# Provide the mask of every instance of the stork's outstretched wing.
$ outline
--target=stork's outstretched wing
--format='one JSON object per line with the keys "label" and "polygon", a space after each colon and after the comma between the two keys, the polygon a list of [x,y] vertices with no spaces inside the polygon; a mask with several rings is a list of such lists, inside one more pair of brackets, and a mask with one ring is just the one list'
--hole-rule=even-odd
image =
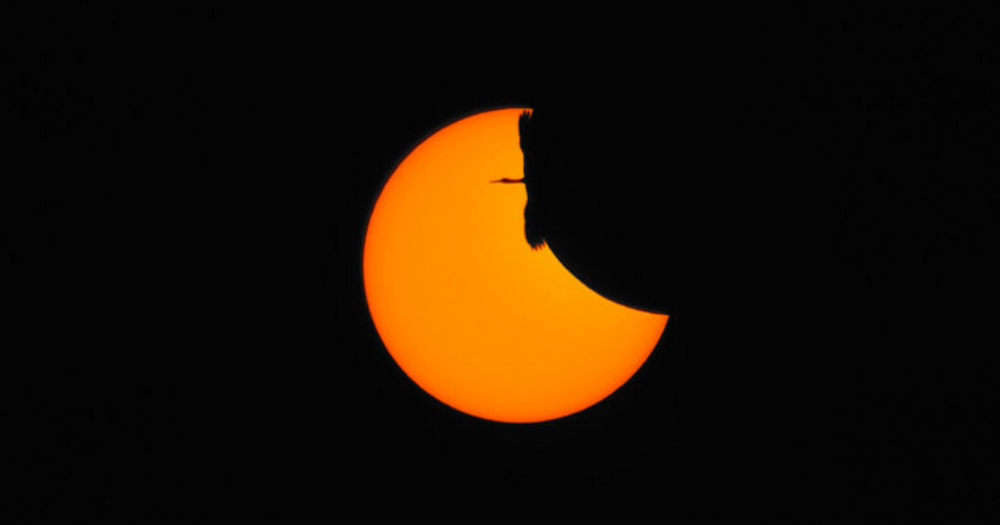
{"label": "stork's outstretched wing", "polygon": [[543,216],[538,206],[537,199],[532,199],[530,193],[524,211],[525,236],[527,241],[533,250],[537,250],[545,246],[545,240],[543,234],[544,228],[542,224],[543,220]]}
{"label": "stork's outstretched wing", "polygon": [[520,146],[523,152],[527,153],[526,147],[530,149],[533,144],[532,135],[531,114],[529,111],[525,111],[520,115],[518,124],[520,140]]}

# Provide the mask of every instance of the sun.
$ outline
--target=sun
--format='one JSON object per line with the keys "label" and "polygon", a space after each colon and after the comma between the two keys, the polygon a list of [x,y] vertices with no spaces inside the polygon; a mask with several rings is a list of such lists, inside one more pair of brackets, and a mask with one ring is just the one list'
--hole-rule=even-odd
{"label": "sun", "polygon": [[586,287],[566,270],[548,248],[533,251],[524,238],[523,217],[526,195],[523,186],[490,184],[490,180],[521,177],[523,165],[517,122],[525,107],[480,112],[447,125],[416,146],[396,168],[383,187],[369,219],[364,245],[363,264],[365,292],[372,320],[388,352],[409,378],[434,398],[462,412],[484,419],[515,423],[540,422],[570,415],[598,403],[624,384],[641,367],[659,341],[668,316],[637,310],[609,301]]}

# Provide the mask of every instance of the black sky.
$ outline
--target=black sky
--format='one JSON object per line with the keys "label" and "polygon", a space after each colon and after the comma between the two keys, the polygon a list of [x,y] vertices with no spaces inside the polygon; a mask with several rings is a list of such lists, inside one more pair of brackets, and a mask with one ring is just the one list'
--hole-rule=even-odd
{"label": "black sky", "polygon": [[[424,23],[418,13],[364,18],[339,12],[193,10],[103,12],[80,9],[32,17],[8,55],[15,77],[3,103],[14,119],[5,124],[4,243],[6,314],[2,416],[14,488],[4,509],[38,518],[125,517],[137,522],[183,521],[203,516],[252,516],[264,511],[333,519],[352,508],[379,513],[403,507],[476,519],[499,512],[550,512],[563,519],[632,508],[684,523],[721,516],[806,516],[809,523],[911,522],[921,516],[974,524],[996,518],[997,467],[994,304],[973,310],[965,297],[993,298],[990,265],[997,259],[996,183],[991,178],[923,175],[910,191],[895,192],[897,163],[835,186],[863,209],[841,226],[858,243],[843,252],[872,257],[842,280],[880,282],[850,301],[885,330],[808,334],[803,345],[847,348],[832,361],[822,352],[792,358],[762,341],[715,335],[729,347],[695,346],[673,322],[644,368],[609,399],[575,416],[540,425],[506,425],[468,417],[432,399],[406,378],[381,345],[364,304],[360,265],[365,220],[384,178],[419,139],[458,117],[497,106],[530,106],[539,95],[566,92],[563,71],[589,71],[587,90],[566,94],[575,102],[606,91],[634,126],[648,99],[629,99],[631,72],[712,71],[708,57],[726,56],[749,72],[743,83],[776,71],[745,65],[781,37],[815,39],[827,55],[782,54],[802,75],[781,72],[795,101],[828,95],[837,103],[806,104],[825,122],[853,122],[839,108],[852,107],[878,124],[857,129],[902,130],[890,147],[936,144],[946,153],[973,148],[976,169],[997,157],[996,53],[986,46],[998,29],[973,12],[838,13],[797,31],[771,32],[702,12],[699,26],[742,28],[740,32],[701,31],[681,22],[659,24],[640,14],[614,18],[608,25],[633,27],[619,39],[598,30],[593,17],[540,19],[532,12],[470,17],[471,24]],[[796,26],[802,12],[754,18],[761,28]],[[841,57],[871,60],[843,65],[837,89],[821,73]],[[850,89],[876,75],[889,90]],[[933,225],[931,241],[906,237]],[[756,48],[741,40],[766,33]],[[787,400],[765,409],[754,402]]]}

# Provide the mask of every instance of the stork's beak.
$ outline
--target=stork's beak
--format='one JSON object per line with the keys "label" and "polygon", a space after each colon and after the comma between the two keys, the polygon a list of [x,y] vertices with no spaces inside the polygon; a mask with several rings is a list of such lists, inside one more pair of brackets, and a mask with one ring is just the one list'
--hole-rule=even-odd
{"label": "stork's beak", "polygon": [[524,183],[524,178],[518,179],[503,178],[497,180],[489,181],[492,183],[503,183],[507,184],[520,183]]}

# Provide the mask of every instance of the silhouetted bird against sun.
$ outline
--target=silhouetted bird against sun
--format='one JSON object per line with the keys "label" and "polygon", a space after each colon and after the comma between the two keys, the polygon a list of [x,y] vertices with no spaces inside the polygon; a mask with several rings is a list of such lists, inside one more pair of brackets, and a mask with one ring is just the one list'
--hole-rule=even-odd
{"label": "silhouetted bird against sun", "polygon": [[552,178],[535,176],[534,172],[538,169],[544,150],[535,143],[530,124],[531,117],[529,112],[525,111],[520,117],[519,122],[520,147],[525,158],[524,167],[524,176],[519,179],[503,178],[490,182],[501,183],[521,183],[525,185],[527,194],[527,200],[524,212],[524,225],[526,240],[533,249],[537,250],[545,245],[545,223],[543,211],[545,207],[545,197],[550,191],[549,186]]}
{"label": "silhouetted bird against sun", "polygon": [[[665,174],[655,164],[666,155],[665,141],[656,131],[634,126],[636,115],[577,108],[567,96],[567,102],[541,103],[530,113],[524,111],[519,120],[520,145],[524,161],[522,178],[504,178],[490,182],[525,185],[527,200],[524,210],[524,237],[533,250],[547,246],[566,268],[590,288],[612,300],[646,310],[665,312],[670,306],[665,300],[663,271],[676,271],[685,260],[686,247],[667,253],[657,235],[668,218],[667,211],[678,212],[678,206],[662,206],[669,194],[661,191]],[[675,234],[672,239],[675,247],[692,236]],[[682,193],[685,184],[678,180],[672,185]],[[680,297],[680,292],[674,287],[672,298]]]}

